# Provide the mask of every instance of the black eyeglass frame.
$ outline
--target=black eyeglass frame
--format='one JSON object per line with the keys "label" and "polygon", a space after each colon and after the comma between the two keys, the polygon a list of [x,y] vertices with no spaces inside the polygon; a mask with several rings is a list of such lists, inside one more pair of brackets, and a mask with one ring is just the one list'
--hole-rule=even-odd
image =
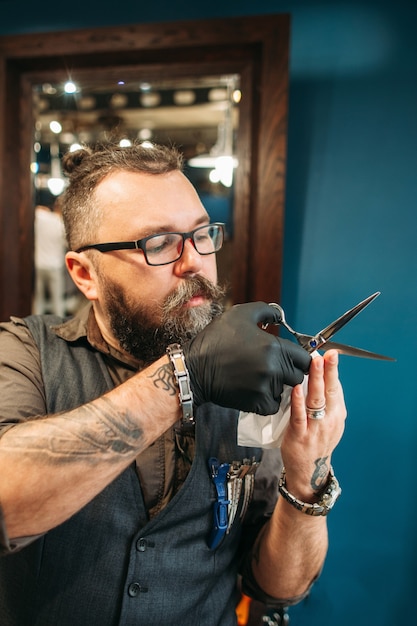
{"label": "black eyeglass frame", "polygon": [[[205,256],[212,254],[221,249],[224,241],[224,230],[225,224],[221,222],[216,222],[200,226],[193,230],[185,233],[175,231],[156,233],[135,241],[125,242],[114,242],[85,245],[75,250],[76,254],[91,249],[95,249],[103,253],[111,251],[134,249],[142,250],[146,263],[151,266],[158,266],[170,264],[179,260],[183,253],[185,241],[191,239],[195,248],[200,255]],[[153,263],[148,260],[146,248],[147,241],[163,235],[180,235],[182,238],[182,246],[178,257],[173,260],[162,263]],[[194,237],[197,232],[201,230],[213,226],[219,227],[221,235],[221,245],[216,249],[209,252],[199,252]]]}

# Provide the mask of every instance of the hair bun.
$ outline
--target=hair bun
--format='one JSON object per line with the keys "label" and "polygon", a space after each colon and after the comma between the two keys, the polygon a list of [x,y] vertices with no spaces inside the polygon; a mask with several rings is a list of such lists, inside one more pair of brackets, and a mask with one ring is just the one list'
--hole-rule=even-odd
{"label": "hair bun", "polygon": [[72,152],[68,152],[63,156],[62,161],[62,166],[63,170],[67,175],[71,175],[80,165],[84,160],[86,158],[91,155],[91,150],[87,148],[81,148]]}

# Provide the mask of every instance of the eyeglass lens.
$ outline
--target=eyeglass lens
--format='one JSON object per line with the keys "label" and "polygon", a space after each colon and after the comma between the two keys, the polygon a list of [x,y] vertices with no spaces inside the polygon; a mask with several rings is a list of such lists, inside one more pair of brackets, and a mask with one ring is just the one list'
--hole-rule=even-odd
{"label": "eyeglass lens", "polygon": [[[179,233],[164,233],[160,235],[155,235],[146,240],[145,251],[148,263],[156,265],[165,264],[176,261],[182,254],[184,243],[184,236]],[[212,254],[221,248],[223,241],[223,234],[222,227],[216,224],[212,224],[195,229],[190,235],[198,253],[202,255]]]}

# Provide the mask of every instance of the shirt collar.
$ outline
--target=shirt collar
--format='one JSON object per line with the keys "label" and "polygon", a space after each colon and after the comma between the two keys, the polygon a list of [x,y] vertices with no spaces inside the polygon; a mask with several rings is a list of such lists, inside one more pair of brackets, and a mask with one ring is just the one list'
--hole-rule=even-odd
{"label": "shirt collar", "polygon": [[94,348],[106,355],[110,356],[133,369],[137,370],[141,364],[138,360],[111,346],[105,341],[101,333],[96,320],[92,303],[89,303],[68,320],[58,325],[52,327],[53,332],[58,336],[70,343],[81,341],[87,342]]}

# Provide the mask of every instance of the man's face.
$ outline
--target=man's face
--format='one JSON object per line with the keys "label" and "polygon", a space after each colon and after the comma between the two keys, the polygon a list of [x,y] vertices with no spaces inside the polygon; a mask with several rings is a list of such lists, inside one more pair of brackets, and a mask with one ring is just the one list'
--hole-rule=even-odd
{"label": "man's face", "polygon": [[[96,283],[97,293],[95,308],[98,323],[107,341],[123,348],[126,352],[147,363],[160,357],[168,344],[174,341],[182,342],[192,337],[209,323],[213,317],[221,313],[223,292],[217,286],[216,254],[201,256],[195,249],[190,239],[185,242],[182,258],[173,263],[161,266],[148,266],[141,250],[123,250],[104,253],[98,258]],[[150,175],[126,172],[119,172],[108,177],[97,187],[96,198],[102,209],[103,219],[98,229],[96,242],[131,241],[162,232],[188,232],[209,222],[208,216],[193,187],[181,172],[159,175]]]}

